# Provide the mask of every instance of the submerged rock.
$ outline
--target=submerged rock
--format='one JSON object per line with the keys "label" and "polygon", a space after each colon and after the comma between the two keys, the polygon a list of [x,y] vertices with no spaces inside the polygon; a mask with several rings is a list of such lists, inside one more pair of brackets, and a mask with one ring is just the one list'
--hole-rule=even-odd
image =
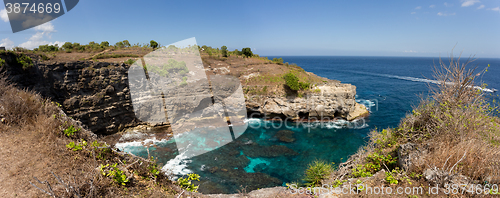
{"label": "submerged rock", "polygon": [[263,146],[256,144],[246,146],[242,147],[243,149],[244,154],[248,156],[253,158],[260,157],[270,157],[289,156],[293,156],[298,155],[298,153],[292,149],[289,148],[283,145]]}
{"label": "submerged rock", "polygon": [[281,130],[276,133],[275,137],[277,137],[279,141],[284,142],[290,143],[295,141],[295,138],[293,136],[294,132],[289,130]]}

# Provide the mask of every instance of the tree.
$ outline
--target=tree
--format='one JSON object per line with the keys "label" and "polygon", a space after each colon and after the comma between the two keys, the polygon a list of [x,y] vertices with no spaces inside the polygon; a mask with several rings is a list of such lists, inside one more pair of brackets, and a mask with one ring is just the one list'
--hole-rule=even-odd
{"label": "tree", "polygon": [[123,48],[124,47],[124,43],[121,41],[119,42],[118,42],[114,45],[119,48]]}
{"label": "tree", "polygon": [[74,47],[73,46],[71,42],[65,42],[62,47],[62,49],[66,50],[70,50]]}
{"label": "tree", "polygon": [[109,42],[108,41],[104,41],[100,43],[100,46],[103,48],[109,47]]}
{"label": "tree", "polygon": [[150,46],[154,49],[158,47],[158,43],[156,41],[152,40],[150,42]]}
{"label": "tree", "polygon": [[250,48],[246,47],[248,48],[243,48],[242,50],[242,54],[247,57],[252,57],[253,55],[253,54]]}
{"label": "tree", "polygon": [[221,52],[223,57],[227,57],[228,51],[227,52],[227,47],[226,46],[222,46],[221,48]]}
{"label": "tree", "polygon": [[125,47],[130,47],[131,45],[128,40],[124,40],[123,43]]}

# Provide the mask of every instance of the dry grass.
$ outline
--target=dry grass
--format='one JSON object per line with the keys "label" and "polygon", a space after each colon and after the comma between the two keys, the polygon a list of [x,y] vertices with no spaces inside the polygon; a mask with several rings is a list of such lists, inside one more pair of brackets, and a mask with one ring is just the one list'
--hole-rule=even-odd
{"label": "dry grass", "polygon": [[[399,176],[422,175],[425,170],[430,169],[442,171],[451,176],[456,175],[462,175],[468,177],[468,182],[477,183],[487,182],[492,183],[500,182],[498,167],[498,159],[500,159],[500,119],[492,114],[496,109],[485,100],[484,93],[477,86],[477,81],[483,72],[476,72],[477,67],[470,67],[471,59],[461,63],[459,58],[451,56],[449,64],[440,60],[439,65],[435,67],[435,77],[439,82],[437,87],[430,87],[432,97],[421,101],[420,105],[404,118],[397,128],[385,129],[381,131],[372,131],[370,135],[370,141],[368,145],[350,158],[347,163],[341,164],[339,170],[333,174],[332,180],[337,179],[341,180],[352,176],[353,168],[359,165],[364,165],[368,163],[367,156],[374,153],[385,155],[396,152],[400,144],[413,143],[426,151],[419,156],[421,160],[416,160],[406,172],[401,172]],[[421,177],[408,177],[413,184],[428,186],[428,181]],[[400,182],[397,186],[413,186],[406,182]],[[372,179],[375,183],[388,185],[385,181],[376,181]]]}
{"label": "dry grass", "polygon": [[[167,180],[165,175],[161,174],[155,177],[150,173],[149,168],[152,164],[150,161],[132,156],[124,155],[112,150],[90,145],[95,139],[95,135],[83,128],[68,138],[62,131],[70,125],[81,127],[77,122],[69,118],[53,103],[49,100],[45,100],[38,95],[29,91],[19,90],[7,82],[5,76],[0,76],[0,123],[0,173],[0,197],[41,197],[49,195],[53,197],[133,197],[138,196],[171,197],[177,192],[171,189],[176,187]],[[103,176],[98,168],[102,165],[118,163],[118,168],[124,171],[130,181],[124,186],[116,183],[111,177]],[[65,147],[70,142],[80,143],[85,140],[89,144],[80,151],[74,151]],[[101,146],[105,143],[100,142]]]}
{"label": "dry grass", "polygon": [[484,97],[484,92],[476,88],[476,78],[482,73],[476,73],[476,68],[469,68],[471,58],[461,65],[460,58],[456,59],[452,56],[448,65],[440,60],[440,66],[435,72],[435,77],[440,83],[436,89],[432,89],[433,100],[425,100],[409,115],[403,120],[395,135],[407,141],[419,143],[425,143],[429,145],[429,153],[424,159],[424,163],[413,167],[420,171],[433,166],[448,170],[453,173],[459,173],[469,177],[474,180],[487,181],[492,181],[491,175],[496,174],[491,167],[500,156],[500,131],[498,119],[492,115],[493,109]]}

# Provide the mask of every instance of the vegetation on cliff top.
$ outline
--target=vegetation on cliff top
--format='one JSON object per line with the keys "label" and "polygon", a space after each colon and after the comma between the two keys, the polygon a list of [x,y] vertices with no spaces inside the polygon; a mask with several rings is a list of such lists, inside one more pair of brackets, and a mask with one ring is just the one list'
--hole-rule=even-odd
{"label": "vegetation on cliff top", "polygon": [[306,72],[304,69],[295,64],[283,63],[283,58],[274,58],[271,60],[266,57],[262,57],[252,52],[250,48],[244,48],[240,51],[238,49],[226,52],[224,46],[220,48],[213,48],[205,45],[200,47],[201,57],[206,68],[209,68],[208,75],[218,74],[231,75],[239,78],[242,84],[244,93],[248,95],[262,96],[263,95],[274,95],[286,97],[291,96],[302,97],[308,94],[321,92],[316,86],[327,83],[339,83],[339,81],[332,80],[320,77],[314,74]]}

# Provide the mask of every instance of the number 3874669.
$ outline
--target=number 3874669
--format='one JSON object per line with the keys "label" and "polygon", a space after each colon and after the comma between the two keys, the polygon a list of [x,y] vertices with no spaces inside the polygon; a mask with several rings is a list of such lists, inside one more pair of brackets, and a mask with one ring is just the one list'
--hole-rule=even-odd
{"label": "number 3874669", "polygon": [[30,13],[28,12],[37,13],[45,13],[49,14],[54,13],[59,13],[61,10],[61,5],[58,3],[53,3],[55,4],[49,3],[9,3],[5,4],[6,13]]}

